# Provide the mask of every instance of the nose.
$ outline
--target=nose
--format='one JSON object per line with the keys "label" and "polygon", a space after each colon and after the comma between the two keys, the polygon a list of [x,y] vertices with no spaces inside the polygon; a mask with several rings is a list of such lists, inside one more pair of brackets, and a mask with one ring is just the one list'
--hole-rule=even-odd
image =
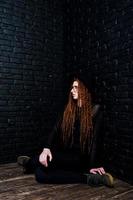
{"label": "nose", "polygon": [[71,90],[71,93],[73,93],[73,87]]}
{"label": "nose", "polygon": [[72,88],[71,91],[72,94],[76,93],[76,89],[74,88]]}

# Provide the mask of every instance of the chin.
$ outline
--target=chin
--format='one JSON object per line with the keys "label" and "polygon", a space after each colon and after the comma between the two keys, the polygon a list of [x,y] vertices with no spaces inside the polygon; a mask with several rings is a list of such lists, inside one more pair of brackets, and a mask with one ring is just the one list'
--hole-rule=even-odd
{"label": "chin", "polygon": [[78,100],[78,98],[77,97],[73,97],[74,100]]}

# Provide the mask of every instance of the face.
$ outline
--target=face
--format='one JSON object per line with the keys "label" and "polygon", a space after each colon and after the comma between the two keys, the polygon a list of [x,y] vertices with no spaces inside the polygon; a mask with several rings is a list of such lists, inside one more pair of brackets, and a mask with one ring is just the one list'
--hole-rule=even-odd
{"label": "face", "polygon": [[78,81],[74,81],[72,87],[71,91],[72,97],[75,101],[76,100],[78,99]]}

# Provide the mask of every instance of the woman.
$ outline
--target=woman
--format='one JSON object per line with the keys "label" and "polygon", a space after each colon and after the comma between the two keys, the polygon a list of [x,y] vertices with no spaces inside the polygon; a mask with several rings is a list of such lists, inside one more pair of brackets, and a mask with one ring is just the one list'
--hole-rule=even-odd
{"label": "woman", "polygon": [[92,150],[95,134],[94,136],[95,131],[93,129],[93,119],[96,113],[94,109],[92,109],[91,101],[91,97],[90,93],[84,83],[80,79],[75,79],[72,84],[71,90],[70,90],[68,102],[63,113],[63,115],[56,125],[54,129],[50,135],[48,140],[45,144],[43,150],[40,155],[35,158],[30,158],[26,156],[22,156],[18,157],[18,164],[23,166],[27,172],[31,172],[33,170],[35,174],[36,180],[41,183],[85,183],[91,185],[105,185],[111,187],[113,186],[113,177],[109,173],[105,173],[104,167],[91,168],[92,165],[91,160],[92,155]]}

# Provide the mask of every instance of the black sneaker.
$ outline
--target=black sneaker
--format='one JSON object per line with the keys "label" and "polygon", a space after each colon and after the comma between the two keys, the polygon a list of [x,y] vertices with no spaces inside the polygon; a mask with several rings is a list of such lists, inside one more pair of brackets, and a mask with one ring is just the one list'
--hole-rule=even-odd
{"label": "black sneaker", "polygon": [[112,175],[108,173],[106,173],[102,175],[98,174],[85,174],[87,177],[87,184],[93,186],[100,186],[104,185],[109,187],[113,187],[114,185],[114,181]]}
{"label": "black sneaker", "polygon": [[23,173],[26,173],[24,174],[28,173],[27,170],[27,165],[29,161],[31,158],[28,156],[19,156],[17,159],[17,161],[18,165],[19,165],[23,167]]}

